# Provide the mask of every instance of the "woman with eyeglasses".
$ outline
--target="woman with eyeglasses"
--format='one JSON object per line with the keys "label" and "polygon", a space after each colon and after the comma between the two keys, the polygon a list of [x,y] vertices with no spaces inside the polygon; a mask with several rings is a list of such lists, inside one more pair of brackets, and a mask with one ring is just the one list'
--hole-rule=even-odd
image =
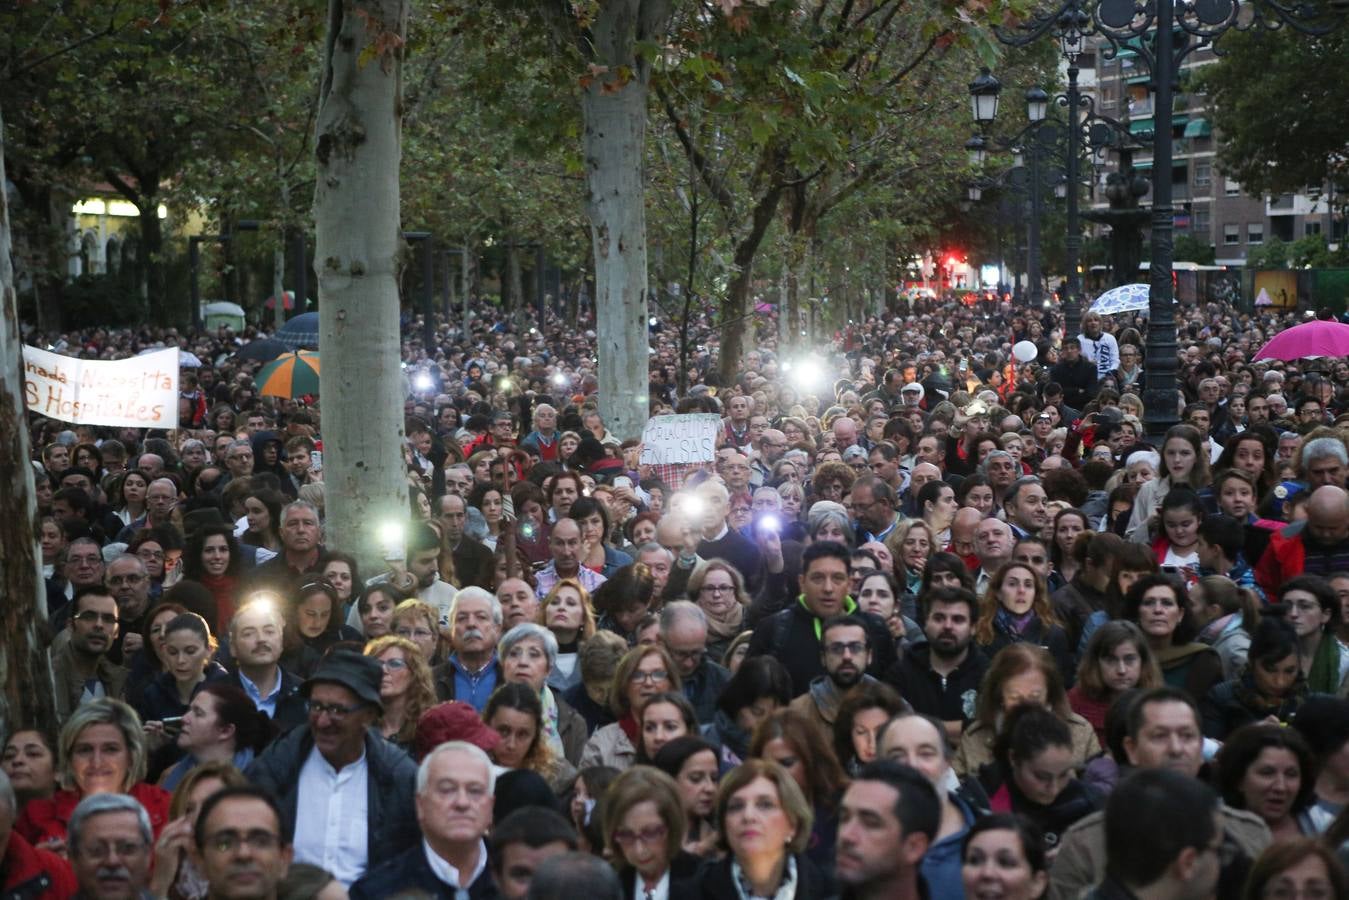
{"label": "woman with eyeglasses", "polygon": [[436,608],[425,602],[415,598],[410,598],[399,603],[392,614],[391,634],[410,640],[417,648],[428,667],[432,668],[445,661],[444,641],[439,625],[439,615]]}
{"label": "woman with eyeglasses", "polygon": [[708,620],[708,637],[706,652],[711,659],[721,659],[732,641],[744,630],[744,615],[751,601],[745,589],[741,574],[729,563],[720,559],[711,559],[701,563],[693,572],[688,579],[688,599],[702,610]]}
{"label": "woman with eyeglasses", "polygon": [[677,667],[668,652],[661,645],[639,645],[628,652],[618,663],[610,693],[610,703],[617,721],[597,729],[587,742],[581,756],[580,769],[595,765],[607,765],[624,771],[636,761],[636,748],[641,738],[638,716],[646,702],[658,694],[681,689]]}
{"label": "woman with eyeglasses", "polygon": [[683,849],[686,819],[677,788],[670,776],[654,768],[639,765],[619,775],[606,792],[602,808],[602,816],[605,847],[619,874],[626,900],[639,900],[659,895],[671,900],[699,898],[695,883],[699,860]]}
{"label": "woman with eyeglasses", "polygon": [[383,670],[380,689],[380,695],[383,711],[378,726],[382,735],[392,743],[410,752],[413,746],[418,718],[436,703],[432,674],[418,647],[408,639],[395,635],[388,635],[372,640],[365,645],[364,655],[376,658]]}

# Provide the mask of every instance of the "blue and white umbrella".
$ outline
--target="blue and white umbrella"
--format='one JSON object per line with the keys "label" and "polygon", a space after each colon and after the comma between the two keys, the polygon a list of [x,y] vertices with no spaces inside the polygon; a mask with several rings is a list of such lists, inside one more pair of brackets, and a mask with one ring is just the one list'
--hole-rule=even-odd
{"label": "blue and white umbrella", "polygon": [[1103,315],[1109,315],[1130,312],[1148,312],[1150,287],[1148,284],[1136,283],[1113,288],[1101,294],[1092,304],[1089,311]]}

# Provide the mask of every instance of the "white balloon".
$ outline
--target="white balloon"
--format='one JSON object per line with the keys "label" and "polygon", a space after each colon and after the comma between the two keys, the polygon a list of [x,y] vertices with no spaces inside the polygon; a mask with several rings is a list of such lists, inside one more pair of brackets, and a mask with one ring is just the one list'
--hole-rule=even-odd
{"label": "white balloon", "polygon": [[1023,340],[1014,345],[1012,352],[1014,357],[1018,362],[1026,363],[1034,360],[1038,355],[1038,349],[1034,343],[1028,340]]}

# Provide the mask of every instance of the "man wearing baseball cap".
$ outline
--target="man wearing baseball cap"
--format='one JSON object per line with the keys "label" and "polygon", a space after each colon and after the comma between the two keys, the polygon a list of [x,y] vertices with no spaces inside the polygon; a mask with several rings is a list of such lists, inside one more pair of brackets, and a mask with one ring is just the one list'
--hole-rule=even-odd
{"label": "man wearing baseball cap", "polygon": [[248,769],[249,780],[274,794],[281,809],[283,830],[294,848],[295,860],[321,866],[348,887],[365,873],[371,861],[388,860],[419,840],[414,800],[417,767],[406,753],[371,730],[383,711],[379,692],[383,671],[380,661],[351,650],[331,650],[301,689],[309,704],[307,724],[296,728],[270,746]]}

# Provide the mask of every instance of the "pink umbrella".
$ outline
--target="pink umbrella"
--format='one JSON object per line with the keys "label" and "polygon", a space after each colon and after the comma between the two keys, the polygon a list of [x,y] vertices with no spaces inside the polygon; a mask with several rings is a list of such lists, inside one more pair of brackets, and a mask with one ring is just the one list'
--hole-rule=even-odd
{"label": "pink umbrella", "polygon": [[1278,334],[1256,353],[1254,359],[1276,359],[1288,361],[1306,358],[1333,357],[1349,357],[1349,325],[1333,321],[1315,320],[1288,329]]}

